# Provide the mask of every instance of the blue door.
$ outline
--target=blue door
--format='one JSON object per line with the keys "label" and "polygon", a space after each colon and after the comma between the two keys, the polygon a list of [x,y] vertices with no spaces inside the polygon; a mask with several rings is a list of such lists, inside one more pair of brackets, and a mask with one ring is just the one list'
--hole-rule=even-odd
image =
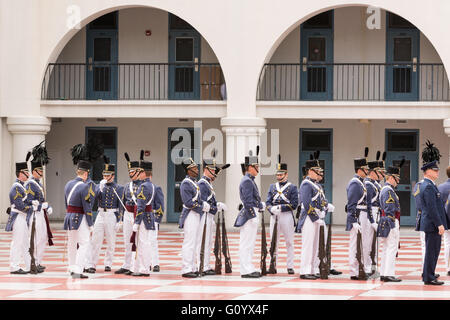
{"label": "blue door", "polygon": [[[419,166],[418,168],[419,155],[418,151],[413,151],[418,149],[418,131],[387,130],[386,139],[387,152],[386,157],[386,168],[393,165],[398,166],[403,158],[405,162],[401,169],[400,176],[400,182],[396,189],[397,195],[399,196],[401,212],[400,224],[403,226],[415,226],[416,214],[415,200],[412,193],[414,187],[418,180],[418,176]],[[398,150],[402,148],[405,150]]]}
{"label": "blue door", "polygon": [[198,100],[200,96],[200,84],[199,80],[200,46],[201,38],[199,33],[195,30],[169,30],[169,99],[178,100]]}
{"label": "blue door", "polygon": [[[333,177],[332,166],[332,146],[333,144],[332,129],[300,129],[300,140],[299,171],[299,187],[303,179],[302,172],[302,168],[310,157],[316,150],[320,150],[319,162],[322,168],[324,168],[324,178],[321,182],[324,190],[325,196],[331,204],[333,200],[332,185]],[[326,222],[329,223],[329,215],[327,215]]]}
{"label": "blue door", "polygon": [[386,100],[415,101],[419,100],[419,49],[420,45],[419,38],[420,32],[416,29],[393,29],[387,28],[386,47],[387,52],[386,59],[387,66],[386,67]]}
{"label": "blue door", "polygon": [[117,30],[93,30],[88,27],[86,41],[87,60],[86,65],[86,100],[117,100],[118,73],[118,35]]}
{"label": "blue door", "polygon": [[307,28],[301,25],[301,54],[300,58],[301,68],[301,100],[332,100],[333,96],[333,35],[333,28]]}
{"label": "blue door", "polygon": [[[180,194],[180,186],[186,175],[185,171],[181,164],[181,161],[184,156],[182,149],[179,145],[185,137],[180,137],[177,135],[172,138],[174,131],[178,129],[186,129],[189,133],[189,138],[190,149],[184,149],[192,159],[200,159],[200,149],[194,148],[200,144],[195,142],[196,138],[198,143],[200,136],[199,131],[195,131],[198,134],[194,135],[194,129],[195,128],[169,128],[168,133],[168,155],[167,194],[167,222],[177,223],[179,219],[183,206]],[[199,179],[201,176],[200,165],[199,167]]]}

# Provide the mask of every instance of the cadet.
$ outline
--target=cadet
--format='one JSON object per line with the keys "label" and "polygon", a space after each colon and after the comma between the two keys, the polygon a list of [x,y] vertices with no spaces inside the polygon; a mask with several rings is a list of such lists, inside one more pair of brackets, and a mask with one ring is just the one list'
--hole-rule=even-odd
{"label": "cadet", "polygon": [[259,155],[259,146],[258,146],[256,156],[253,156],[251,151],[245,158],[244,164],[246,172],[240,183],[239,190],[240,198],[243,206],[238,215],[233,226],[240,228],[239,252],[240,262],[240,273],[242,278],[257,278],[261,277],[261,272],[257,271],[252,263],[258,227],[259,215],[264,213],[265,207],[265,203],[261,201],[261,199],[258,188],[254,180],[259,172],[258,153]]}
{"label": "cadet", "polygon": [[182,247],[182,277],[195,278],[199,276],[197,263],[200,259],[197,256],[201,242],[202,232],[200,221],[204,212],[209,212],[210,206],[207,202],[202,200],[200,193],[200,189],[195,178],[197,178],[199,171],[197,164],[190,158],[186,158],[182,160],[182,165],[187,175],[180,185],[180,193],[183,206],[179,221],[179,228],[184,229],[184,237]]}
{"label": "cadet", "polygon": [[[77,177],[66,184],[65,189],[65,198],[66,214],[64,222],[64,230],[68,230],[68,258],[69,268],[72,278],[89,278],[82,273],[90,252],[90,233],[93,228],[92,205],[92,200],[95,196],[92,184],[87,183],[91,166],[90,163],[84,160],[77,161]],[[77,249],[77,244],[80,247]]]}
{"label": "cadet", "polygon": [[319,177],[323,175],[323,170],[320,165],[317,152],[315,152],[313,159],[307,160],[305,166],[305,170],[307,175],[300,185],[298,198],[301,199],[301,210],[300,215],[295,232],[302,234],[302,248],[300,260],[300,279],[315,280],[320,277],[315,275],[316,271],[315,265],[318,254],[319,236],[319,229],[321,225],[325,225],[324,219],[325,215],[324,209],[322,205],[325,197],[322,190],[317,184]]}
{"label": "cadet", "polygon": [[[201,234],[203,239],[203,233],[205,222],[206,224],[206,229],[204,249],[203,270],[202,275],[215,275],[215,272],[210,264],[210,259],[213,242],[213,235],[215,231],[216,225],[214,220],[215,214],[219,211],[227,209],[224,203],[216,201],[215,194],[212,184],[215,180],[217,176],[216,172],[217,170],[215,159],[203,159],[203,177],[197,182],[200,189],[201,200],[208,203],[210,207],[209,211],[202,215],[200,222]],[[199,248],[198,256],[200,260],[201,245],[202,239],[201,240]],[[200,265],[201,260],[197,263]]]}
{"label": "cadet", "polygon": [[136,214],[137,192],[141,182],[139,178],[140,172],[139,161],[130,161],[129,153],[123,153],[127,162],[128,173],[131,181],[123,187],[123,202],[126,208],[120,207],[122,220],[125,253],[124,258],[124,262],[121,268],[114,273],[116,274],[124,274],[131,275],[132,261],[132,244],[130,241],[132,234],[134,219]]}
{"label": "cadet", "polygon": [[294,237],[295,223],[294,212],[298,206],[298,191],[297,187],[288,181],[287,163],[281,163],[281,157],[279,154],[276,175],[277,183],[270,185],[266,201],[266,206],[271,214],[270,223],[270,236],[273,237],[274,228],[276,219],[278,219],[276,245],[275,249],[276,263],[278,259],[278,245],[281,232],[286,240],[287,258],[287,270],[288,274],[294,274]]}
{"label": "cadet", "polygon": [[[450,253],[450,230],[446,230],[444,234],[444,253],[445,263],[447,270],[447,275],[449,275],[450,277],[450,263],[449,259]],[[450,165],[446,170],[447,177],[448,177],[447,181],[443,183],[438,186],[438,189],[441,194],[441,197],[445,204],[446,203],[450,193]],[[450,211],[449,213],[446,209],[446,213],[449,218],[450,216]]]}
{"label": "cadet", "polygon": [[437,280],[435,270],[439,255],[441,246],[441,237],[448,228],[448,223],[443,201],[435,183],[439,175],[439,168],[437,164],[441,156],[439,150],[428,140],[422,154],[423,165],[421,169],[424,173],[424,180],[419,189],[419,194],[422,210],[418,229],[425,232],[425,256],[422,277],[423,282],[427,285],[441,285],[445,283]]}
{"label": "cadet", "polygon": [[94,225],[91,244],[92,248],[90,264],[89,268],[91,273],[95,273],[103,241],[105,237],[107,246],[104,261],[104,272],[110,272],[111,270],[115,248],[116,234],[119,230],[121,218],[119,213],[120,209],[120,197],[124,189],[114,182],[115,172],[115,164],[109,164],[109,160],[104,156],[104,161],[103,180],[101,180],[98,188],[96,188],[96,197],[98,200],[98,213]]}
{"label": "cadet", "polygon": [[160,272],[159,259],[158,234],[159,228],[162,218],[164,214],[164,195],[161,187],[156,185],[155,186],[155,192],[154,203],[153,207],[155,220],[155,230],[151,230],[152,238],[151,260],[151,264],[153,267],[153,272]]}
{"label": "cadet", "polygon": [[[38,201],[34,200],[33,204],[29,197],[24,186],[25,181],[27,181],[29,174],[27,162],[18,162],[16,165],[16,179],[9,193],[9,197],[11,206],[8,211],[9,215],[5,230],[12,233],[12,239],[10,247],[10,274],[26,274],[30,272],[31,258],[29,253],[30,239],[30,231],[29,227],[30,223],[30,218],[33,212],[42,209]],[[23,269],[19,266],[22,262],[24,266]],[[27,156],[27,161],[31,155],[31,152]]]}
{"label": "cadet", "polygon": [[379,237],[383,248],[381,253],[380,274],[380,280],[386,282],[399,282],[402,280],[395,277],[395,259],[397,254],[400,234],[399,228],[400,226],[400,207],[399,198],[394,189],[399,184],[400,178],[400,170],[405,160],[402,160],[399,167],[388,167],[386,174],[386,182],[381,190],[379,203],[381,211],[381,215],[377,232],[377,237]]}
{"label": "cadet", "polygon": [[140,174],[142,181],[138,190],[137,201],[137,212],[132,231],[136,233],[135,239],[136,247],[136,258],[134,262],[132,276],[149,276],[149,273],[151,261],[151,248],[152,236],[151,231],[155,229],[155,219],[152,207],[155,193],[155,187],[151,181],[152,162],[140,160],[140,166],[141,170]]}
{"label": "cadet", "polygon": [[41,211],[35,211],[35,241],[34,245],[35,249],[34,253],[38,272],[45,269],[45,267],[41,265],[42,262],[47,241],[49,242],[49,245],[53,245],[51,238],[53,237],[51,232],[47,214],[52,215],[52,207],[45,200],[44,188],[41,183],[41,179],[43,176],[43,163],[38,159],[34,159],[31,163],[32,172],[32,176],[25,184],[30,200],[38,200],[41,207]]}
{"label": "cadet", "polygon": [[[364,177],[365,179],[369,170],[366,158],[360,158],[358,159],[354,159],[354,168],[356,173],[347,186],[347,196],[348,202],[346,206],[347,218],[346,231],[350,231],[349,254],[350,278],[353,280],[358,280],[359,266],[356,256],[357,250],[357,234],[363,230],[360,224],[360,213],[367,210],[367,201],[366,197],[367,193],[364,183]],[[365,150],[365,156],[367,157],[368,151],[367,147]],[[362,232],[362,241],[364,241],[364,235]]]}

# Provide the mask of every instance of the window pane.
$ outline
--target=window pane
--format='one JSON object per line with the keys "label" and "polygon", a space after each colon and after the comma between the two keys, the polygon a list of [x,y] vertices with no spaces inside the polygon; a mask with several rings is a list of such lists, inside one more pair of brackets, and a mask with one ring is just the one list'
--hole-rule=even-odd
{"label": "window pane", "polygon": [[303,24],[303,28],[332,28],[332,10],[325,12],[317,15],[309,19]]}
{"label": "window pane", "polygon": [[415,132],[388,132],[388,151],[416,151],[417,141],[417,136]]}
{"label": "window pane", "polygon": [[100,17],[90,23],[90,29],[117,29],[117,12],[113,12],[108,14],[107,14]]}
{"label": "window pane", "polygon": [[411,69],[409,68],[394,68],[393,71],[393,92],[396,93],[410,93],[411,91]]}
{"label": "window pane", "polygon": [[314,151],[318,150],[323,151],[331,151],[331,132],[311,131],[303,131],[302,136],[302,151]]}
{"label": "window pane", "polygon": [[193,68],[176,68],[175,73],[175,91],[178,92],[192,92],[193,90]]}
{"label": "window pane", "polygon": [[326,92],[326,68],[324,67],[316,68],[318,67],[308,67],[308,81],[307,86],[308,92]]}
{"label": "window pane", "polygon": [[94,41],[94,61],[111,61],[111,38],[95,38]]}
{"label": "window pane", "polygon": [[176,41],[176,61],[179,62],[191,62],[194,60],[193,53],[194,39],[190,38],[177,38]]}
{"label": "window pane", "polygon": [[405,28],[412,29],[416,28],[415,26],[405,19],[397,15],[392,13],[388,13],[389,15],[389,28]]}
{"label": "window pane", "polygon": [[400,206],[401,216],[410,216],[411,198],[411,192],[409,191],[397,191],[397,194],[399,197]]}
{"label": "window pane", "polygon": [[317,61],[321,62],[325,61],[326,57],[326,43],[325,38],[320,37],[310,37],[308,40],[308,60],[311,61]]}
{"label": "window pane", "polygon": [[88,139],[92,139],[93,143],[98,144],[102,144],[104,148],[111,149],[115,149],[116,147],[116,131],[111,129],[112,130],[102,130],[88,129]]}
{"label": "window pane", "polygon": [[94,67],[94,75],[93,80],[94,91],[103,92],[111,91],[110,90],[110,67]]}
{"label": "window pane", "polygon": [[412,39],[410,38],[394,38],[394,61],[399,61],[408,62],[412,61]]}
{"label": "window pane", "polygon": [[171,14],[169,14],[169,28],[173,30],[194,30],[194,28],[188,23],[184,20],[175,15]]}

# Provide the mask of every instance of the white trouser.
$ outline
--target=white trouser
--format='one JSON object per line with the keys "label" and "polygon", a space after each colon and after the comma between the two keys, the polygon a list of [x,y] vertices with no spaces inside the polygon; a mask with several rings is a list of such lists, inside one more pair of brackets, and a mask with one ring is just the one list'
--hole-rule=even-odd
{"label": "white trouser", "polygon": [[213,243],[214,239],[213,238],[213,233],[215,230],[216,224],[214,220],[215,215],[208,213],[207,215],[203,213],[200,223],[200,243],[198,247],[198,254],[197,252],[198,260],[198,265],[200,265],[200,260],[201,244],[202,240],[205,221],[205,218],[207,218],[206,222],[207,222],[206,226],[205,243],[204,252],[203,267],[203,271],[211,270],[212,268],[210,264],[210,260]]}
{"label": "white trouser", "polygon": [[358,262],[356,258],[357,246],[357,235],[358,231],[354,228],[353,227],[350,231],[349,250],[349,258],[350,276],[358,276],[359,272],[359,266]]}
{"label": "white trouser", "polygon": [[129,270],[131,270],[132,266],[133,255],[132,248],[132,244],[130,240],[132,234],[132,230],[134,222],[134,215],[132,212],[124,211],[123,222],[123,238],[125,251],[124,262],[122,266],[122,268]]}
{"label": "white trouser", "polygon": [[300,262],[300,275],[306,275],[315,273],[314,267],[314,263],[316,258],[318,254],[319,232],[319,225],[311,220],[308,216],[307,216],[303,225],[301,233],[302,235],[302,246]]}
{"label": "white trouser", "polygon": [[368,218],[368,213],[365,211],[360,211],[360,222],[362,230],[361,229],[362,235],[363,258],[362,262],[364,263],[365,273],[371,273],[371,267],[372,261],[370,255],[371,254],[374,231]]}
{"label": "white trouser", "polygon": [[104,262],[104,266],[112,266],[114,252],[115,248],[116,234],[115,227],[117,222],[116,217],[114,213],[118,209],[109,209],[105,210],[99,207],[98,212],[94,226],[91,243],[91,256],[90,267],[96,268],[99,259],[100,251],[105,237],[107,246],[105,254]]}
{"label": "white trouser", "polygon": [[450,230],[446,230],[444,233],[444,252],[445,266],[447,271],[450,271],[449,261],[450,251]]}
{"label": "white trouser", "polygon": [[136,257],[133,261],[133,266],[132,268],[133,272],[140,273],[149,274],[150,267],[151,261],[151,247],[152,237],[151,230],[146,230],[145,225],[142,221],[136,234]]}
{"label": "white trouser", "polygon": [[240,227],[239,253],[240,265],[240,274],[244,275],[252,273],[256,271],[252,261],[256,240],[259,220],[260,216],[259,209],[255,207],[254,209],[256,213],[257,211],[256,217],[246,221],[244,225]]}
{"label": "white trouser", "polygon": [[380,237],[380,243],[382,246],[380,268],[380,276],[391,276],[395,277],[395,263],[396,255],[398,250],[399,236],[399,223],[397,219],[395,221],[395,228],[390,230],[388,237],[384,238]]}
{"label": "white trouser", "polygon": [[159,256],[158,239],[158,235],[159,223],[155,221],[154,223],[155,227],[155,230],[150,230],[151,238],[151,266],[154,266],[159,265]]}
{"label": "white trouser", "polygon": [[19,212],[14,223],[12,233],[12,241],[10,247],[10,271],[16,271],[20,269],[20,264],[24,262],[24,268],[21,268],[25,271],[30,271],[31,258],[29,252],[31,222],[29,228],[27,225],[26,218],[26,214]]}
{"label": "white trouser", "polygon": [[35,221],[35,243],[34,241],[35,249],[34,253],[35,257],[35,261],[36,265],[40,265],[42,262],[46,245],[48,240],[46,223],[44,213],[43,211],[39,211],[35,213],[36,218]]}
{"label": "white trouser", "polygon": [[[419,231],[420,238],[421,244],[422,261],[422,265],[423,267],[425,256],[425,232],[423,231]],[[445,233],[444,234],[445,236]]]}
{"label": "white trouser", "polygon": [[197,259],[196,253],[199,252],[197,247],[199,246],[199,238],[201,240],[202,231],[200,221],[200,214],[196,212],[191,210],[185,220],[184,225],[184,237],[182,247],[182,274],[193,272],[197,271]]}
{"label": "white trouser", "polygon": [[[90,230],[85,217],[83,217],[78,230],[68,230],[68,241],[67,246],[68,254],[69,272],[81,274],[88,258],[90,247]],[[77,243],[80,246],[77,250]]]}
{"label": "white trouser", "polygon": [[[278,214],[278,221],[276,245],[275,255],[276,257],[276,262],[278,262],[278,251],[280,240],[280,235],[283,234],[286,243],[287,255],[287,269],[294,269],[294,234],[295,228],[293,216],[291,211],[281,212],[283,213]],[[276,219],[274,215],[271,215],[270,220],[270,241],[272,241],[272,237]],[[268,243],[268,249],[271,246],[271,242]]]}

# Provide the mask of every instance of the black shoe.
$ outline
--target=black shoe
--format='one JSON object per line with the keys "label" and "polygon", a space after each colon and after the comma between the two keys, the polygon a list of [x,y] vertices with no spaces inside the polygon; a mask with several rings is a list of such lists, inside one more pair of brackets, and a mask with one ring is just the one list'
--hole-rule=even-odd
{"label": "black shoe", "polygon": [[435,279],[438,279],[440,276],[440,274],[435,274]]}
{"label": "black shoe", "polygon": [[392,276],[386,276],[388,277],[384,277],[384,282],[401,282],[402,280],[398,278],[396,278]]}
{"label": "black shoe", "polygon": [[275,268],[272,272],[269,268],[268,273],[269,274],[277,274],[277,270]]}
{"label": "black shoe", "polygon": [[106,266],[104,270],[106,272],[111,272],[111,268],[112,267]]}
{"label": "black shoe", "polygon": [[196,278],[198,277],[198,273],[196,272],[189,272],[181,275],[183,276],[181,277],[192,278]]}
{"label": "black shoe", "polygon": [[254,272],[249,274],[241,275],[242,278],[257,278],[261,277],[261,273],[256,271]]}
{"label": "black shoe", "polygon": [[353,280],[359,280],[363,281],[368,280],[368,277],[367,276],[361,279],[357,276],[351,276],[350,279]]}
{"label": "black shoe", "polygon": [[25,271],[20,268],[21,269],[19,269],[15,271],[9,273],[11,274],[26,274],[30,273],[29,271]]}
{"label": "black shoe", "polygon": [[160,266],[159,265],[155,265],[153,268],[153,272],[160,272]]}
{"label": "black shoe", "polygon": [[316,280],[318,278],[314,275],[310,275],[306,274],[308,275],[300,275],[300,279],[312,280]]}
{"label": "black shoe", "polygon": [[425,285],[443,285],[444,283],[443,281],[439,281],[435,279],[435,280],[430,281],[428,282],[424,282]]}
{"label": "black shoe", "polygon": [[125,274],[126,272],[130,272],[129,271],[128,269],[121,268],[113,273],[118,274]]}
{"label": "black shoe", "polygon": [[43,268],[39,266],[37,266],[37,273],[43,273],[45,269],[45,267]]}
{"label": "black shoe", "polygon": [[83,271],[83,272],[88,273],[95,273],[96,271],[96,269],[94,268],[90,268],[86,269],[86,267]]}
{"label": "black shoe", "polygon": [[129,275],[129,276],[133,274],[134,273],[130,270],[126,270],[128,271],[124,272],[125,275]]}
{"label": "black shoe", "polygon": [[37,267],[40,269],[45,270],[46,268],[46,266],[43,266],[39,264]]}
{"label": "black shoe", "polygon": [[71,273],[71,277],[74,279],[86,279],[89,277],[85,275],[72,272]]}
{"label": "black shoe", "polygon": [[132,276],[141,277],[148,277],[151,275],[144,273],[135,272],[131,274]]}
{"label": "black shoe", "polygon": [[380,276],[380,281],[383,281],[384,282],[386,277],[384,276]]}
{"label": "black shoe", "polygon": [[343,273],[334,269],[331,269],[329,273],[329,274],[334,275],[339,275]]}
{"label": "black shoe", "polygon": [[290,269],[287,269],[288,274],[294,274],[295,273],[293,269],[289,268]]}
{"label": "black shoe", "polygon": [[211,269],[209,270],[205,270],[207,271],[202,272],[202,276],[211,275],[215,275],[215,271]]}

